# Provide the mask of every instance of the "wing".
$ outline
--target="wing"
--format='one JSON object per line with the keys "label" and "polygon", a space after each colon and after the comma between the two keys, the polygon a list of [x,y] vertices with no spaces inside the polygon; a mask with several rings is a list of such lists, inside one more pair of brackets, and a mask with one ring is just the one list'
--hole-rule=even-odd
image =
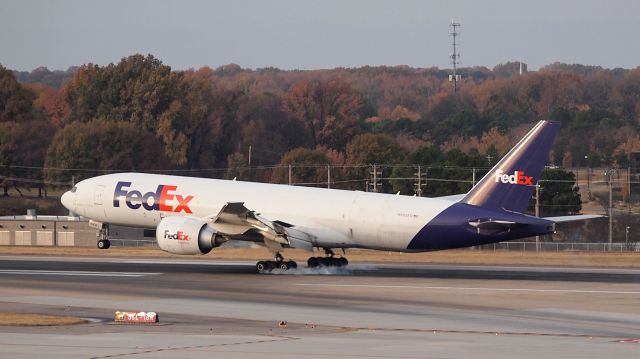
{"label": "wing", "polygon": [[209,217],[210,223],[220,234],[230,237],[242,238],[250,240],[261,239],[268,248],[275,251],[281,250],[283,246],[304,249],[309,251],[313,251],[313,245],[312,236],[305,232],[297,229],[293,225],[280,221],[274,221],[264,218],[254,211],[250,210],[244,206],[244,202],[228,202],[215,217]]}

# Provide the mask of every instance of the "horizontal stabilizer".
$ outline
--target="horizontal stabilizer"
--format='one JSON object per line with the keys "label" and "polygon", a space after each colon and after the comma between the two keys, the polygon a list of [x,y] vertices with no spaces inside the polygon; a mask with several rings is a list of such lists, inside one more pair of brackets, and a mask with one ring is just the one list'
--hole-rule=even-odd
{"label": "horizontal stabilizer", "polygon": [[607,217],[603,215],[589,214],[585,214],[587,215],[575,215],[565,216],[549,217],[545,217],[543,218],[557,223],[576,221]]}
{"label": "horizontal stabilizer", "polygon": [[455,202],[458,202],[463,199],[466,195],[466,192],[465,194],[460,194],[446,196],[436,197],[434,198],[444,200]]}

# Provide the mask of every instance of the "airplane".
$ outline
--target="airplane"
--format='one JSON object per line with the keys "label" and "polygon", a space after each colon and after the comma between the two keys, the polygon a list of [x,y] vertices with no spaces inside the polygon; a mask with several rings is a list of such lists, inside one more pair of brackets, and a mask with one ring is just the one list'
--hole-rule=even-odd
{"label": "airplane", "polygon": [[286,248],[300,248],[313,253],[314,248],[323,249],[326,255],[307,259],[308,267],[348,265],[347,257],[334,255],[333,250],[358,248],[405,252],[423,252],[467,247],[555,233],[555,223],[601,217],[597,215],[581,215],[541,218],[524,214],[546,162],[560,124],[552,121],[540,121],[466,194],[433,198],[239,181],[139,173],[121,173],[102,175],[81,181],[61,197],[62,204],[72,212],[87,218],[99,231],[98,248],[105,249],[110,247],[108,232],[109,224],[114,224],[155,229],[157,244],[166,252],[185,255],[206,254],[227,241],[247,241],[264,245],[276,259],[257,262],[256,268],[259,273],[296,268],[297,264],[281,255]]}

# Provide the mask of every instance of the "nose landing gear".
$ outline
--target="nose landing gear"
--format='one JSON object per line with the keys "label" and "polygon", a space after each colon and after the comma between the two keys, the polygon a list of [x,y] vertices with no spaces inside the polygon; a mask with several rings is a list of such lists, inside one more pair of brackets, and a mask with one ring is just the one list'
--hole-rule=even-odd
{"label": "nose landing gear", "polygon": [[108,224],[103,224],[100,228],[97,234],[97,236],[99,239],[97,243],[97,247],[100,249],[106,249],[110,248],[111,243],[109,239],[109,228]]}
{"label": "nose landing gear", "polygon": [[290,260],[284,260],[284,257],[280,253],[276,253],[275,260],[271,261],[260,261],[256,263],[256,270],[260,273],[265,273],[270,272],[274,270],[279,270],[277,271],[283,272],[288,270],[297,268],[297,262]]}
{"label": "nose landing gear", "polygon": [[111,243],[110,242],[108,239],[102,239],[97,242],[97,247],[100,249],[106,249],[110,248]]}

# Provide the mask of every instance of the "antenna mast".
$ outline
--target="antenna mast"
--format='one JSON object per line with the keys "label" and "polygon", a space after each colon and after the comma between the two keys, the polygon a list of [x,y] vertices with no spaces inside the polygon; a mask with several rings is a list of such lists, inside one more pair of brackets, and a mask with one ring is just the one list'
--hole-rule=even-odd
{"label": "antenna mast", "polygon": [[453,90],[455,94],[457,91],[457,82],[461,80],[461,76],[457,74],[457,66],[459,63],[460,55],[457,50],[458,43],[457,42],[457,38],[461,35],[457,28],[461,27],[461,23],[452,19],[450,25],[451,31],[449,34],[453,39],[452,43],[452,47],[453,51],[450,55],[451,63],[453,67],[453,74],[449,76],[449,80],[453,85]]}

